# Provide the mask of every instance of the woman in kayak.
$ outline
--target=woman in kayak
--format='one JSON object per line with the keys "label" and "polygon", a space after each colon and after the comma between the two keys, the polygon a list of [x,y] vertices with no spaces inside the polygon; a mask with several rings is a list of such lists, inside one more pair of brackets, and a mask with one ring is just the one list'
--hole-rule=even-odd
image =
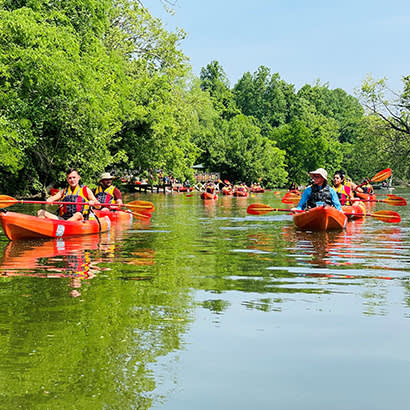
{"label": "woman in kayak", "polygon": [[319,206],[332,206],[342,212],[342,208],[338,196],[335,190],[327,184],[327,171],[322,168],[318,168],[318,169],[309,173],[309,174],[313,180],[313,184],[309,186],[305,189],[297,207],[290,209],[293,211],[303,210],[313,208]]}
{"label": "woman in kayak", "polygon": [[73,204],[61,205],[58,210],[57,215],[44,210],[39,210],[37,215],[41,218],[45,218],[57,220],[60,219],[72,221],[80,221],[88,218],[90,210],[89,206],[99,205],[98,201],[91,190],[86,186],[78,185],[81,177],[76,169],[69,169],[66,174],[66,178],[68,183],[68,188],[63,189],[51,197],[47,198],[47,202],[51,203],[56,201],[69,202],[75,202],[79,203],[74,205]]}
{"label": "woman in kayak", "polygon": [[333,187],[338,195],[341,205],[351,205],[354,197],[353,191],[350,185],[346,184],[344,171],[340,170],[335,172],[333,182]]}

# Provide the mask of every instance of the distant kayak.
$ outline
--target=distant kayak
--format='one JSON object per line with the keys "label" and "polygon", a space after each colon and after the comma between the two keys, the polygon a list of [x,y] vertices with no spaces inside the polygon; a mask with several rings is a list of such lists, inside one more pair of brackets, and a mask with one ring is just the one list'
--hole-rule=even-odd
{"label": "distant kayak", "polygon": [[207,192],[202,192],[201,195],[201,199],[206,200],[215,200],[219,197],[216,194]]}
{"label": "distant kayak", "polygon": [[327,206],[319,206],[321,207],[316,207],[304,212],[296,213],[293,216],[293,220],[296,226],[301,229],[304,230],[318,231],[339,230],[343,229],[346,225],[347,219],[343,212],[338,211],[336,208]]}
{"label": "distant kayak", "polygon": [[0,221],[4,231],[9,240],[15,240],[41,238],[56,238],[79,235],[85,235],[108,231],[111,227],[111,219],[107,216],[91,220],[81,221],[74,221],[56,220],[44,218],[40,218],[36,216],[12,212],[0,212]]}
{"label": "distant kayak", "polygon": [[240,197],[248,197],[248,193],[245,191],[234,191],[233,194],[233,196]]}

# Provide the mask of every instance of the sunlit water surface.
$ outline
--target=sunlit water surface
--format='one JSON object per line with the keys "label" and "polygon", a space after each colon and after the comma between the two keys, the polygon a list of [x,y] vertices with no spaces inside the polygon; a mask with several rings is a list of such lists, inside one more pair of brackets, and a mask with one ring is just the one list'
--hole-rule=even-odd
{"label": "sunlit water surface", "polygon": [[[409,210],[384,204],[369,206],[368,213],[381,209],[397,210],[403,218],[400,224],[383,223],[371,217],[349,223],[345,231],[326,233],[299,232],[293,226],[291,216],[284,212],[253,216],[246,214],[246,207],[254,201],[281,208],[280,195],[268,192],[247,199],[222,197],[215,201],[201,201],[198,194],[143,194],[127,197],[126,201],[140,199],[153,201],[156,209],[150,222],[134,221],[131,226],[120,226],[107,234],[49,241],[25,241],[9,243],[4,234],[0,235],[0,342],[0,408],[161,409],[407,409],[410,366],[410,271]],[[18,205],[13,211],[34,213],[36,209]],[[395,194],[410,198],[410,190],[395,190]]]}

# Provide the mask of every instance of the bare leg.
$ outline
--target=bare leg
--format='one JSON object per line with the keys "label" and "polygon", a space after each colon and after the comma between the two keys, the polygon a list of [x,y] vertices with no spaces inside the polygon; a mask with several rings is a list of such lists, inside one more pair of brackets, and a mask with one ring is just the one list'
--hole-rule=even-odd
{"label": "bare leg", "polygon": [[78,212],[75,213],[75,214],[68,219],[66,220],[71,221],[82,221],[84,219],[82,213]]}
{"label": "bare leg", "polygon": [[45,219],[43,218],[58,220],[59,218],[58,216],[49,212],[44,210],[45,209],[42,209],[38,211],[38,217]]}

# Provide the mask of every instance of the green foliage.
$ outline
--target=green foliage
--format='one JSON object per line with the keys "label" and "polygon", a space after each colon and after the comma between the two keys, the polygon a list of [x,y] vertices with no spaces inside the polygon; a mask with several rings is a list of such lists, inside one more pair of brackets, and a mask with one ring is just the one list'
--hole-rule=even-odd
{"label": "green foliage", "polygon": [[409,152],[410,77],[403,77],[404,93],[390,101],[384,97],[385,81],[365,80],[361,92],[362,101],[370,112],[378,115],[390,128],[374,127],[374,121],[364,121],[364,111],[358,100],[340,89],[330,90],[326,84],[305,85],[296,93],[293,85],[281,80],[278,73],[272,74],[269,68],[262,66],[253,74],[246,72],[232,89],[221,65],[215,60],[201,70],[200,79],[193,78],[186,57],[179,48],[185,36],[184,31],[167,32],[159,19],[153,18],[141,2],[130,0],[3,0],[0,4],[0,181],[9,193],[32,194],[45,190],[49,185],[64,183],[64,169],[74,166],[80,170],[84,182],[93,183],[100,172],[108,168],[139,172],[158,168],[179,178],[192,177],[192,165],[197,161],[205,164],[210,170],[223,172],[229,178],[250,182],[262,179],[265,184],[286,184],[286,169],[291,181],[302,182],[311,168],[323,165],[331,171],[349,163],[355,176],[361,174],[360,156],[354,151],[364,144],[374,144],[370,132],[377,131],[385,151],[378,157],[395,164],[398,172],[408,176],[409,171],[404,164]]}
{"label": "green foliage", "polygon": [[255,117],[259,120],[260,125],[267,124],[271,127],[277,127],[290,121],[291,108],[295,100],[294,87],[281,80],[278,73],[271,75],[270,70],[266,67],[262,66],[252,75],[248,72],[243,75],[233,89],[235,102],[244,114]]}
{"label": "green foliage", "polygon": [[363,116],[363,109],[358,100],[354,97],[347,94],[344,90],[340,89],[330,90],[327,85],[322,85],[318,82],[315,86],[307,85],[303,86],[299,91],[297,95],[299,100],[302,99],[306,101],[314,108],[316,112],[323,115],[327,118],[333,118],[337,123],[339,136],[338,138],[340,142],[352,142],[360,135],[360,122]]}
{"label": "green foliage", "polygon": [[261,177],[266,184],[273,185],[280,185],[284,183],[287,175],[284,169],[284,152],[277,148],[268,138],[261,136],[259,127],[256,125],[256,121],[250,117],[241,114],[234,117],[230,121],[219,120],[215,128],[218,130],[216,134],[206,147],[209,155],[207,163],[210,169],[219,170],[221,174],[230,178],[234,181],[242,181],[248,183],[255,182]]}
{"label": "green foliage", "polygon": [[[371,165],[379,163],[381,158],[387,162],[392,169],[396,179],[400,181],[408,181],[410,176],[410,172],[408,164],[408,159],[410,151],[410,77],[403,77],[403,92],[400,94],[392,91],[388,88],[386,79],[375,80],[370,76],[363,81],[359,94],[360,100],[370,114],[369,117],[371,120],[367,122],[366,136],[371,140],[374,136],[378,142],[374,147],[375,150],[379,155]],[[374,121],[373,115],[378,117],[381,121]]]}
{"label": "green foliage", "polygon": [[227,120],[240,113],[234,101],[232,92],[229,87],[229,83],[226,75],[220,64],[216,61],[211,61],[206,67],[201,69],[200,77],[201,81],[201,88],[209,93],[215,109],[223,119]]}

